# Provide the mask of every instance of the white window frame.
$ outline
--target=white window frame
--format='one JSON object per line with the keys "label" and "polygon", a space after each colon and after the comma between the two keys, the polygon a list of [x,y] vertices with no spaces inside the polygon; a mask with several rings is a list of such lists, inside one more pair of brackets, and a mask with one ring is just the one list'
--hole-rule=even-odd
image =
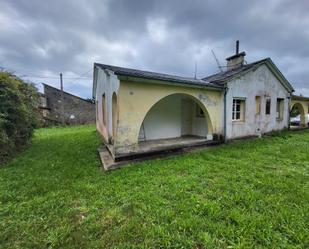
{"label": "white window frame", "polygon": [[235,122],[244,122],[245,120],[245,111],[246,99],[244,98],[233,98],[232,113],[232,121]]}
{"label": "white window frame", "polygon": [[277,98],[276,105],[276,119],[280,121],[281,120],[283,120],[284,116],[284,98]]}

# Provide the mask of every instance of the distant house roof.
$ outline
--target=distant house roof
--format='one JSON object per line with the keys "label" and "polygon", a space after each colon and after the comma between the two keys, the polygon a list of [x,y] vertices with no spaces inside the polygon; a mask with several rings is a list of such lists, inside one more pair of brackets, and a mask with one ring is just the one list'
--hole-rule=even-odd
{"label": "distant house roof", "polygon": [[[40,93],[43,94],[40,96],[46,96],[45,93],[45,88],[50,88],[56,91],[62,92],[61,91],[61,90],[57,88],[52,86],[45,83],[42,83],[42,84],[44,88],[44,93]],[[63,93],[79,99],[89,103],[93,104],[95,103],[93,103],[88,100],[78,96],[72,94],[65,91],[63,91]]]}
{"label": "distant house roof", "polygon": [[268,67],[277,78],[289,92],[293,92],[294,90],[292,86],[272,61],[270,58],[266,58],[252,63],[237,67],[233,69],[225,71],[202,78],[202,80],[204,80],[210,83],[219,84],[217,85],[222,85],[233,78],[241,75],[246,73],[251,70],[263,64],[267,65]]}
{"label": "distant house roof", "polygon": [[292,95],[292,100],[298,100],[309,101],[309,97],[302,96],[296,95]]}
{"label": "distant house roof", "polygon": [[202,86],[215,88],[220,89],[223,87],[217,84],[208,82],[205,80],[186,77],[172,75],[153,72],[140,70],[121,67],[114,66],[110,65],[95,63],[94,66],[96,66],[104,70],[110,70],[116,75],[141,78],[153,80],[165,81],[177,84],[184,84]]}

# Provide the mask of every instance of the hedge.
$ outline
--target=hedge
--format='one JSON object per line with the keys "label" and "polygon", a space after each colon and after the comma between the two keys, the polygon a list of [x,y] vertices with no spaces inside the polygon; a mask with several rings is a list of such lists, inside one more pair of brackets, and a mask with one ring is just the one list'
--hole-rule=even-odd
{"label": "hedge", "polygon": [[38,124],[38,103],[39,97],[38,92],[34,85],[26,82],[9,72],[0,72],[0,163],[2,163],[15,154],[20,151],[28,145],[33,134],[34,129]]}

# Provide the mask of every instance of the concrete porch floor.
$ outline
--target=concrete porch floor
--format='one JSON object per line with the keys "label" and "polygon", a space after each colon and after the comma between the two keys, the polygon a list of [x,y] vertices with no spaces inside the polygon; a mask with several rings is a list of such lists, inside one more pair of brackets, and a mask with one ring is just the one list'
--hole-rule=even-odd
{"label": "concrete porch floor", "polygon": [[105,146],[98,149],[101,161],[105,170],[115,169],[121,167],[123,167],[129,164],[151,159],[167,157],[183,153],[191,150],[198,147],[208,146],[215,145],[219,143],[218,141],[208,140],[203,137],[193,136],[189,135],[175,138],[163,139],[159,139],[139,142],[139,148],[136,152],[128,154],[123,155],[115,161],[114,160],[108,150]]}
{"label": "concrete porch floor", "polygon": [[172,148],[180,148],[184,147],[197,145],[204,144],[211,141],[203,137],[188,135],[187,136],[177,137],[178,138],[159,139],[139,142],[139,151],[136,153],[144,153],[161,150],[164,150]]}

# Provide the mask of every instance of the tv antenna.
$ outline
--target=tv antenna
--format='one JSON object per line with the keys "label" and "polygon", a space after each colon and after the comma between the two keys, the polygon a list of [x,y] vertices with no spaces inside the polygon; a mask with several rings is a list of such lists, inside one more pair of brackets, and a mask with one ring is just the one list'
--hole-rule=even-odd
{"label": "tv antenna", "polygon": [[213,53],[214,58],[216,61],[218,68],[220,71],[221,72],[223,72],[222,67],[220,64],[218,59],[213,50],[211,48],[212,55]]}

